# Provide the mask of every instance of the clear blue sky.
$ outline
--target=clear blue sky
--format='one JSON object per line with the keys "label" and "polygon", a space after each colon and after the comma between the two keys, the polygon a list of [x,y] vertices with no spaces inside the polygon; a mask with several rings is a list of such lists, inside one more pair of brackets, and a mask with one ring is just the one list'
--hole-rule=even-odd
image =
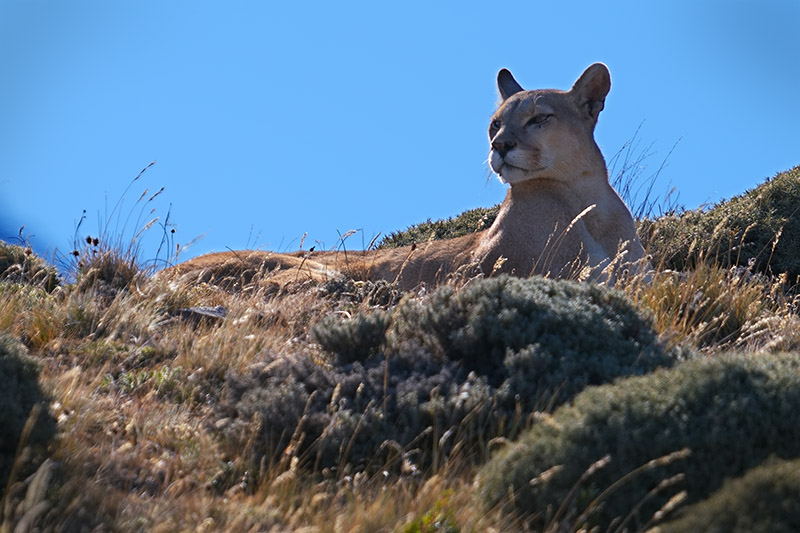
{"label": "clear blue sky", "polygon": [[[348,242],[353,249],[377,234],[502,201],[505,189],[488,171],[486,127],[496,104],[495,74],[500,67],[509,67],[525,88],[567,88],[591,62],[602,61],[610,67],[613,85],[596,133],[607,159],[643,125],[638,137],[643,146],[653,143],[646,173],[653,172],[678,140],[657,189],[676,187],[687,209],[735,195],[800,162],[800,1],[718,1],[426,2],[110,1],[0,0],[0,238],[14,237],[20,225],[38,251],[69,251],[74,227],[85,208],[88,216],[80,235],[98,234],[98,226],[142,167],[157,161],[126,194],[118,229],[133,209],[128,235],[140,209],[132,206],[145,189],[164,192],[146,207],[143,219],[169,214],[181,245],[204,236],[181,255],[184,259],[207,251],[259,247],[280,251],[295,250],[306,231],[305,246],[334,246],[338,231],[364,230]],[[155,253],[152,234],[142,254]]]}

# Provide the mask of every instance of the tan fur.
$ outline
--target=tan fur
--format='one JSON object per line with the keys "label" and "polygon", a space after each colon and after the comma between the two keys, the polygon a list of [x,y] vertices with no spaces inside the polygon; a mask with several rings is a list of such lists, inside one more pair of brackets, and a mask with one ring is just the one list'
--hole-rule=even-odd
{"label": "tan fur", "polygon": [[187,261],[170,270],[172,275],[192,274],[205,281],[227,280],[237,286],[244,286],[256,275],[269,273],[273,281],[283,284],[293,280],[320,279],[344,274],[361,279],[382,279],[397,283],[400,289],[410,289],[422,283],[434,285],[459,272],[482,272],[487,276],[499,272],[525,276],[533,274],[612,281],[619,270],[644,261],[644,251],[638,238],[632,215],[609,183],[604,159],[594,140],[594,128],[610,87],[610,77],[606,66],[598,63],[589,67],[569,91],[547,90],[524,91],[505,68],[498,73],[498,88],[503,101],[491,119],[489,130],[491,167],[510,187],[496,220],[488,230],[457,238],[423,243],[410,247],[362,252],[334,252],[281,254],[251,251],[210,254]]}

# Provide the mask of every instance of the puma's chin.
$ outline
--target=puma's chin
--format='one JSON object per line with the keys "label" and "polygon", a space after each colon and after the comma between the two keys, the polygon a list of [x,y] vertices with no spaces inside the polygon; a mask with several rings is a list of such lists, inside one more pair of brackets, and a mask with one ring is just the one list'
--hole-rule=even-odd
{"label": "puma's chin", "polygon": [[490,155],[489,162],[492,169],[497,175],[501,182],[511,184],[536,178],[547,167],[541,166],[532,169],[527,165],[517,161],[518,157],[515,159],[512,154],[504,158],[497,152],[492,150]]}
{"label": "puma's chin", "polygon": [[536,179],[544,169],[542,168],[535,170],[531,170],[523,169],[506,164],[500,170],[497,174],[501,182],[512,185],[518,183],[529,180]]}
{"label": "puma's chin", "polygon": [[530,169],[518,167],[508,163],[502,163],[496,166],[491,164],[493,172],[495,172],[502,183],[513,184],[537,178],[545,169],[545,167]]}
{"label": "puma's chin", "polygon": [[505,163],[504,159],[499,153],[492,149],[489,156],[489,163],[491,168],[494,173],[500,176],[502,172],[502,168]]}

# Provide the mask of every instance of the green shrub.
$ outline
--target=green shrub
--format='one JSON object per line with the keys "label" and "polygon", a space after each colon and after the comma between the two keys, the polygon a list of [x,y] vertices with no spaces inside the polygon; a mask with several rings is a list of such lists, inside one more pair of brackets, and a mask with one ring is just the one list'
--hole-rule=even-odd
{"label": "green shrub", "polygon": [[329,315],[312,328],[312,333],[317,342],[327,351],[338,356],[340,361],[347,362],[366,359],[370,354],[375,353],[384,341],[386,331],[390,323],[390,313],[380,310],[370,313],[359,313],[349,319],[342,320],[342,318],[335,315]]}
{"label": "green shrub", "polygon": [[0,241],[0,281],[8,281],[21,284],[37,285],[50,293],[60,282],[56,268],[46,263],[44,259],[33,253],[30,248],[10,244]]}
{"label": "green shrub", "polygon": [[23,346],[5,334],[0,334],[0,398],[0,430],[3,434],[0,438],[0,487],[5,487],[16,457],[20,451],[17,448],[26,423],[35,405],[40,404],[43,408],[27,440],[26,445],[36,448],[46,444],[55,432],[55,425],[47,410],[44,398],[37,381],[39,370],[36,362],[27,356]]}
{"label": "green shrub", "polygon": [[726,480],[721,487],[707,499],[684,509],[676,519],[657,528],[658,533],[795,533],[800,530],[800,460],[785,461],[773,460],[752,469],[740,478]]}
{"label": "green shrub", "polygon": [[411,349],[418,345],[435,356],[458,361],[467,368],[487,376],[494,385],[507,380],[530,408],[535,400],[546,394],[560,404],[588,385],[608,382],[619,376],[646,373],[657,367],[671,364],[672,356],[664,353],[652,328],[652,321],[643,315],[619,292],[597,285],[548,280],[540,278],[523,279],[501,276],[468,285],[461,290],[443,286],[423,302],[408,300],[396,308],[393,325],[388,334],[390,352]]}
{"label": "green shrub", "polygon": [[405,230],[391,233],[380,241],[378,248],[395,248],[428,241],[453,238],[488,229],[494,221],[499,210],[499,205],[489,208],[478,208],[466,211],[457,216],[442,220],[433,221],[429,219],[425,222],[413,225]]}
{"label": "green shrub", "polygon": [[318,287],[319,295],[344,302],[348,302],[356,304],[364,304],[371,307],[376,306],[385,307],[396,304],[400,301],[402,294],[391,282],[385,280],[367,281],[356,280],[346,277],[338,277],[322,282]]}
{"label": "green shrub", "polygon": [[[678,490],[686,490],[689,503],[701,500],[718,488],[726,477],[739,475],[773,455],[786,458],[800,456],[800,357],[796,354],[741,356],[687,361],[670,370],[659,371],[651,375],[626,379],[611,385],[590,388],[575,397],[571,405],[559,408],[548,422],[536,424],[528,433],[486,465],[481,474],[480,496],[489,507],[504,501],[513,489],[513,507],[541,526],[553,518],[552,511],[560,506],[582,512],[603,491],[644,464],[686,447],[692,451],[688,458],[658,466],[658,462],[645,467],[602,499],[602,506],[591,511],[589,521],[607,527],[612,520],[634,511],[629,526],[639,529]],[[685,481],[646,499],[647,494],[662,481],[679,473],[685,474]],[[610,453],[610,462],[583,481],[578,481],[594,463]]]}
{"label": "green shrub", "polygon": [[641,374],[673,363],[679,352],[665,354],[649,324],[618,292],[594,285],[545,280],[500,277],[477,281],[461,289],[441,288],[419,303],[408,298],[389,312],[379,311],[342,320],[326,319],[314,328],[316,339],[336,356],[322,364],[311,355],[284,357],[274,353],[245,373],[228,375],[219,417],[232,421],[225,426],[226,440],[233,449],[251,451],[250,461],[276,463],[288,449],[308,466],[368,469],[402,467],[409,471],[446,460],[451,452],[469,447],[476,462],[482,460],[489,440],[497,436],[514,436],[525,424],[530,410],[563,403],[587,385],[609,382],[620,376]]}
{"label": "green shrub", "polygon": [[719,203],[708,210],[700,209],[640,222],[639,232],[643,242],[650,243],[648,252],[652,254],[654,264],[681,271],[692,267],[702,260],[710,260],[725,267],[752,263],[757,270],[777,274],[787,272],[790,282],[795,283],[800,275],[800,254],[796,253],[800,246],[800,165],[778,175],[744,194]]}

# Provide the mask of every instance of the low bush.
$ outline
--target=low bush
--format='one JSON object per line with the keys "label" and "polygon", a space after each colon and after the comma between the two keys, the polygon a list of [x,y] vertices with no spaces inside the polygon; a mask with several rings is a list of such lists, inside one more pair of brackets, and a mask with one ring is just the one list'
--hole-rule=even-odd
{"label": "low bush", "polygon": [[0,241],[0,281],[7,281],[20,284],[37,285],[49,293],[61,282],[56,268],[37,255],[29,248],[10,244]]}
{"label": "low bush", "polygon": [[[689,504],[707,498],[727,477],[740,475],[772,455],[785,458],[800,457],[800,357],[796,354],[723,357],[686,361],[675,368],[588,389],[575,397],[571,405],[558,409],[549,420],[539,423],[485,466],[481,473],[480,495],[487,506],[507,503],[540,526],[585,512],[575,526],[592,525],[609,526],[613,521],[628,518],[625,524],[638,530],[679,490],[685,490]],[[685,447],[691,451],[689,457],[674,461],[658,460]],[[685,476],[680,484],[659,488],[658,484],[679,474]],[[611,461],[596,463],[608,454]]]}
{"label": "low bush", "polygon": [[460,290],[443,287],[421,301],[406,299],[392,310],[355,315],[352,319],[325,319],[314,328],[315,337],[333,356],[321,361],[313,355],[284,357],[274,354],[245,373],[228,375],[220,411],[227,442],[236,450],[249,450],[251,461],[273,464],[288,454],[315,468],[334,467],[371,470],[396,467],[407,472],[446,460],[454,451],[477,450],[472,460],[484,460],[488,441],[496,436],[513,436],[525,425],[529,411],[565,402],[587,385],[610,382],[618,377],[649,372],[659,366],[669,366],[681,352],[664,353],[646,318],[641,316],[618,292],[598,286],[546,280],[501,277],[473,282]]}
{"label": "low bush", "polygon": [[534,402],[544,395],[561,404],[588,385],[608,382],[619,376],[646,373],[659,366],[670,365],[675,354],[665,354],[655,335],[650,318],[644,316],[619,292],[597,285],[532,278],[527,280],[504,276],[466,285],[461,291],[445,286],[423,301],[408,300],[396,308],[392,326],[388,333],[390,351],[401,351],[419,346],[426,352],[441,358],[458,361],[465,367],[487,377],[494,386],[506,381],[527,402]]}
{"label": "low bush", "polygon": [[35,406],[40,404],[41,410],[24,444],[32,449],[40,448],[48,442],[55,432],[55,423],[48,413],[44,397],[37,381],[39,370],[35,361],[27,356],[25,348],[6,334],[0,334],[0,407],[0,426],[2,433],[0,440],[0,488],[5,486],[19,452],[18,446],[26,424]]}
{"label": "low bush", "polygon": [[708,533],[796,533],[800,528],[800,460],[785,461],[773,460],[752,469],[740,478],[726,480],[721,487],[707,499],[684,509],[676,519],[660,526],[654,533],[693,533],[702,531]]}
{"label": "low bush", "polygon": [[340,317],[335,315],[329,315],[321,320],[312,330],[313,335],[319,344],[327,351],[337,356],[341,362],[349,362],[366,359],[370,355],[376,352],[384,342],[386,331],[390,324],[391,317],[390,313],[380,310],[369,313],[358,313],[350,319],[344,320]]}

